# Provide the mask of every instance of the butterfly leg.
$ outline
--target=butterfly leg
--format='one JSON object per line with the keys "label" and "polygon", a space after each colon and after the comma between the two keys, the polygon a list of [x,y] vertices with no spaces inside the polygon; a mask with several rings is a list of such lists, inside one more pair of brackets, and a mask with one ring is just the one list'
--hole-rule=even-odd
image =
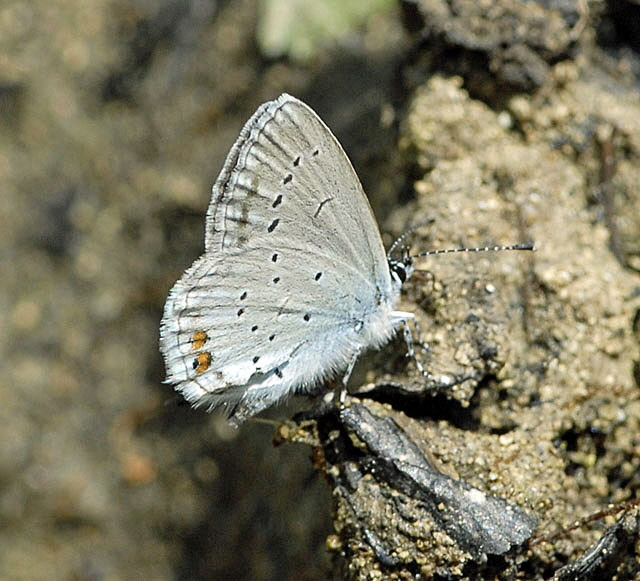
{"label": "butterfly leg", "polygon": [[[403,335],[407,348],[406,356],[413,360],[419,373],[424,376],[430,376],[429,372],[425,370],[423,365],[416,355],[415,348],[416,343],[421,346],[426,351],[427,347],[422,339],[421,329],[416,317],[412,313],[398,312],[398,315],[402,314],[401,322],[403,329]],[[410,324],[410,320],[413,325],[413,332],[410,325]]]}
{"label": "butterfly leg", "polygon": [[347,385],[356,363],[361,353],[361,349],[358,349],[353,355],[340,382],[336,382],[336,386],[334,392],[334,401],[339,409],[343,409],[347,393]]}

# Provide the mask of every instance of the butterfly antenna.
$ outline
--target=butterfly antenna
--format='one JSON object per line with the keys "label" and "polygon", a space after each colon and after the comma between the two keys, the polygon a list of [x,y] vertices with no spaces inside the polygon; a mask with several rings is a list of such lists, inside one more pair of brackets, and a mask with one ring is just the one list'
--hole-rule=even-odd
{"label": "butterfly antenna", "polygon": [[439,249],[425,251],[411,256],[411,258],[417,258],[432,255],[467,252],[483,252],[506,251],[516,250],[535,251],[536,249],[534,244],[530,243],[522,243],[518,244],[501,246],[492,246],[469,248]]}
{"label": "butterfly antenna", "polygon": [[388,256],[391,256],[398,246],[402,244],[406,239],[409,236],[415,232],[422,227],[433,223],[436,220],[432,218],[414,225],[398,237],[391,245],[387,253]]}

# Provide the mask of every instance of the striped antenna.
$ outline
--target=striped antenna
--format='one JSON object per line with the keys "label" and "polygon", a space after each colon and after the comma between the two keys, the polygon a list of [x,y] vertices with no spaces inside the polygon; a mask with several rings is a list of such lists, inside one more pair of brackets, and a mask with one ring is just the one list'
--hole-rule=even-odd
{"label": "striped antenna", "polygon": [[519,250],[534,251],[536,250],[534,244],[530,243],[523,243],[504,246],[493,246],[470,248],[440,249],[425,251],[415,255],[412,255],[411,258],[417,258],[432,255],[467,252],[485,252],[504,251]]}
{"label": "striped antenna", "polygon": [[431,218],[415,225],[410,228],[397,238],[392,244],[386,254],[389,256],[395,251],[395,249],[405,241],[407,237],[415,232],[420,228],[424,226],[429,225],[435,222],[435,219]]}

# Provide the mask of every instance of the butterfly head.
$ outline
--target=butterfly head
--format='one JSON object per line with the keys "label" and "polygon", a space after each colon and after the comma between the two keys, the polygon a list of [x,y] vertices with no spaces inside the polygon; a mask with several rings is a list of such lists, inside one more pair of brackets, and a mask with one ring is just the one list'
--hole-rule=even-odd
{"label": "butterfly head", "polygon": [[398,287],[402,286],[411,276],[414,270],[413,263],[413,257],[410,255],[408,247],[402,247],[402,257],[396,257],[388,256],[388,264],[392,278]]}

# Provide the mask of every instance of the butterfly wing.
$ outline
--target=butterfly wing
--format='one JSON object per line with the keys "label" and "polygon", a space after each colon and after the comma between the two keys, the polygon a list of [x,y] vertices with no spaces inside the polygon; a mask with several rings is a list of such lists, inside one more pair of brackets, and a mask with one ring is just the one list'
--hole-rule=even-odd
{"label": "butterfly wing", "polygon": [[161,346],[168,372],[167,382],[175,383],[191,403],[212,408],[223,404],[240,420],[257,413],[292,392],[309,390],[322,380],[345,368],[361,349],[383,343],[394,332],[389,317],[400,291],[392,281],[377,224],[359,181],[343,149],[328,128],[308,106],[291,96],[285,95],[261,106],[246,124],[230,152],[214,187],[207,215],[205,252],[174,286],[167,301],[161,329]]}

